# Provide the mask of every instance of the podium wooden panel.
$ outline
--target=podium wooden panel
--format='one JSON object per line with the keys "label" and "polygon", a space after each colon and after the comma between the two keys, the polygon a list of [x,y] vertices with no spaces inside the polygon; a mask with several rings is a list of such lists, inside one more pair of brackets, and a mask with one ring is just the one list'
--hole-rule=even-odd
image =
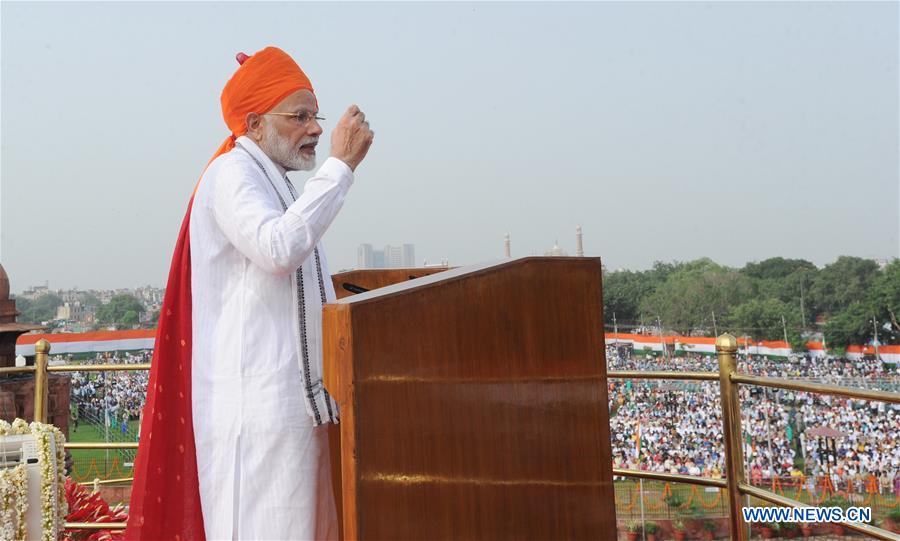
{"label": "podium wooden panel", "polygon": [[455,269],[342,299],[324,309],[325,384],[341,406],[340,459],[344,539],[387,540],[615,539],[615,521],[603,332],[600,260],[581,258],[523,258],[490,265]]}
{"label": "podium wooden panel", "polygon": [[382,269],[368,269],[354,270],[341,273],[331,276],[338,300],[355,294],[348,289],[352,289],[354,286],[369,290],[379,289],[392,285],[446,271],[447,267],[426,267],[422,268]]}

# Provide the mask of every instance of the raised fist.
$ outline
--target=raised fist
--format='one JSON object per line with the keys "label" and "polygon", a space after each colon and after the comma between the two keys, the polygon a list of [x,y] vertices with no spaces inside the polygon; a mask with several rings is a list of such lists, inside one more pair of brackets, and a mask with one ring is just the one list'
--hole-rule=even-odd
{"label": "raised fist", "polygon": [[340,159],[354,171],[366,155],[373,141],[374,134],[365,118],[365,114],[355,105],[351,105],[340,119],[332,133],[331,140],[331,156]]}

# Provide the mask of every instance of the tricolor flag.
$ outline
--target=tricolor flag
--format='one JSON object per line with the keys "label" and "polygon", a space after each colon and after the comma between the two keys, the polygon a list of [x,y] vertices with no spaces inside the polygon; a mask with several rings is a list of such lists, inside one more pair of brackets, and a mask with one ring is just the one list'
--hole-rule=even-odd
{"label": "tricolor flag", "polygon": [[640,457],[641,447],[641,441],[642,433],[641,424],[638,420],[636,432],[634,437],[635,439],[635,455],[638,459]]}

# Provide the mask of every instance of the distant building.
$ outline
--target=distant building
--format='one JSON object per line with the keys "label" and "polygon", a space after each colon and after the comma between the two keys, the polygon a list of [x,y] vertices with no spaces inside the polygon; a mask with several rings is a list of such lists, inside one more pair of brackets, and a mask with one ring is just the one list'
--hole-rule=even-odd
{"label": "distant building", "polygon": [[47,284],[42,286],[34,286],[25,290],[19,297],[30,300],[34,300],[42,296],[47,295],[51,293]]}
{"label": "distant building", "polygon": [[398,246],[386,245],[383,250],[373,250],[371,244],[359,244],[357,251],[357,269],[398,268],[411,268],[416,266],[415,252],[415,248],[413,244],[405,244]]}
{"label": "distant building", "polygon": [[582,229],[580,225],[576,229],[576,257],[584,257],[583,242],[583,238]]}
{"label": "distant building", "polygon": [[63,292],[59,295],[64,302],[71,302],[80,301],[83,294],[79,292],[77,288]]}
{"label": "distant building", "polygon": [[357,251],[357,269],[363,269],[374,268],[374,254],[371,244],[360,244]]}
{"label": "distant building", "polygon": [[549,250],[544,253],[545,256],[567,256],[568,254],[558,245],[558,241],[556,241],[553,247]]}
{"label": "distant building", "polygon": [[78,300],[73,302],[66,302],[57,308],[57,312],[55,320],[80,321],[84,321],[85,312],[84,307]]}
{"label": "distant building", "polygon": [[384,249],[385,266],[388,268],[400,268],[403,266],[402,261],[402,248],[399,246],[386,245]]}
{"label": "distant building", "polygon": [[402,259],[403,257],[402,266],[408,268],[415,267],[415,249],[413,244],[403,244],[402,249]]}
{"label": "distant building", "polygon": [[[583,238],[582,226],[578,225],[575,232],[576,241],[575,248],[576,252],[575,257],[584,257]],[[544,256],[559,256],[564,257],[569,256],[567,252],[558,245],[558,240],[556,240],[553,247],[548,250],[544,251]],[[511,244],[510,235],[508,232],[504,237],[504,248],[503,253],[505,258],[511,258]],[[532,250],[532,257],[538,254],[537,250]]]}
{"label": "distant building", "polygon": [[141,287],[134,290],[134,296],[143,302],[144,305],[161,304],[164,296],[164,289],[160,288],[156,288],[148,285],[148,286]]}
{"label": "distant building", "polygon": [[372,264],[371,268],[385,268],[385,259],[383,251],[378,250],[373,252]]}

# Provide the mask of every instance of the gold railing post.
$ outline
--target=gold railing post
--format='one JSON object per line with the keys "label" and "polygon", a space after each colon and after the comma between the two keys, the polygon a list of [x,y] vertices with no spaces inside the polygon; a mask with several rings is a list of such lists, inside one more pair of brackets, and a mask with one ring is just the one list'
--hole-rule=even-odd
{"label": "gold railing post", "polygon": [[40,339],[35,346],[35,376],[34,421],[42,423],[47,423],[48,412],[49,390],[48,374],[47,369],[49,360],[50,344],[46,339]]}
{"label": "gold railing post", "polygon": [[722,409],[722,417],[725,439],[725,464],[729,509],[729,519],[731,539],[742,541],[747,540],[747,533],[743,525],[741,511],[741,495],[738,484],[745,482],[745,476],[742,443],[741,419],[738,386],[731,381],[731,376],[737,372],[736,354],[737,350],[737,342],[735,337],[726,333],[716,339],[716,351],[719,363],[720,383],[720,398]]}

